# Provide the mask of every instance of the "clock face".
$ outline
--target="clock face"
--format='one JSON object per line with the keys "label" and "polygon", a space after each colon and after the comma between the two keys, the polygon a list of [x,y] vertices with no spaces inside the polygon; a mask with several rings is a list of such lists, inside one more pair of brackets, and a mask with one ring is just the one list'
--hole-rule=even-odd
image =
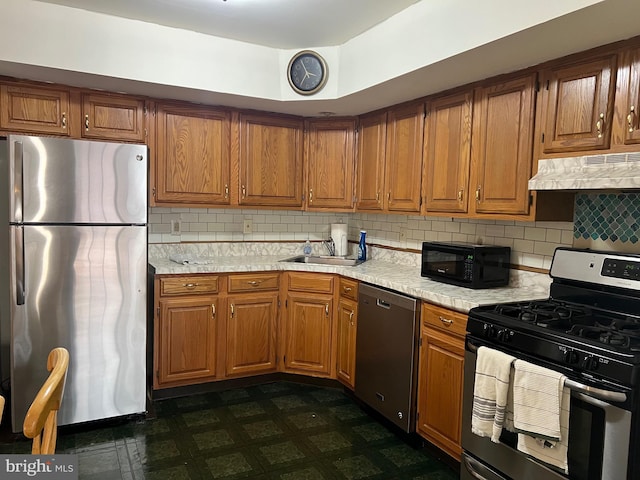
{"label": "clock face", "polygon": [[327,68],[324,59],[316,53],[311,51],[302,51],[297,54],[291,59],[288,69],[288,76],[289,82],[293,89],[300,94],[307,95],[315,93],[322,89],[326,82],[327,76]]}

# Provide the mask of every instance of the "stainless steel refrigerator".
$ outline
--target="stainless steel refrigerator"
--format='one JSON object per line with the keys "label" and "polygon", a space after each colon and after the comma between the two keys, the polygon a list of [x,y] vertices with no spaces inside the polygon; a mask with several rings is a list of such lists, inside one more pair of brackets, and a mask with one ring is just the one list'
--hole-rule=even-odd
{"label": "stainless steel refrigerator", "polygon": [[10,384],[12,425],[14,433],[21,431],[26,411],[48,375],[46,364],[49,351],[56,346],[66,347],[71,354],[65,392],[58,418],[60,426],[144,412],[146,407],[146,364],[147,178],[147,146],[28,136],[9,136],[0,140],[0,369],[5,393]]}

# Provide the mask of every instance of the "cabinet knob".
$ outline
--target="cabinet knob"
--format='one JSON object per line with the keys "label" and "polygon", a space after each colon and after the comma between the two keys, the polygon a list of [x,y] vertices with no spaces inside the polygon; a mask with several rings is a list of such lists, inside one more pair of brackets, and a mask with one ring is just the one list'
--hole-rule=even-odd
{"label": "cabinet knob", "polygon": [[597,122],[596,123],[597,136],[598,138],[602,138],[603,129],[604,125],[604,117],[605,117],[604,113],[601,113]]}
{"label": "cabinet knob", "polygon": [[633,133],[634,129],[633,121],[635,116],[635,106],[630,106],[630,111],[627,117],[628,129],[628,133]]}
{"label": "cabinet knob", "polygon": [[230,306],[230,310],[231,318],[235,317],[234,316],[234,304],[231,304]]}
{"label": "cabinet knob", "polygon": [[216,314],[216,309],[215,304],[211,304],[212,312],[212,318],[215,318]]}
{"label": "cabinet knob", "polygon": [[309,192],[309,203],[312,203],[313,201],[313,189],[310,189]]}
{"label": "cabinet knob", "polygon": [[243,185],[241,186],[242,198],[244,199],[246,196],[246,189],[245,185]]}
{"label": "cabinet knob", "polygon": [[353,326],[354,324],[353,320],[354,312],[353,310],[352,310],[349,315],[349,317],[350,325]]}
{"label": "cabinet knob", "polygon": [[462,202],[464,193],[464,189],[462,187],[458,192],[458,201],[461,202]]}
{"label": "cabinet knob", "polygon": [[439,316],[439,319],[444,325],[449,326],[453,324],[454,323],[453,320],[444,318],[445,317]]}
{"label": "cabinet knob", "polygon": [[85,116],[85,131],[89,131],[89,116],[87,113]]}
{"label": "cabinet knob", "polygon": [[224,198],[227,199],[229,198],[229,188],[228,184],[225,184],[224,187]]}
{"label": "cabinet knob", "polygon": [[66,112],[62,112],[61,121],[62,128],[66,128],[67,126]]}
{"label": "cabinet knob", "polygon": [[475,192],[475,196],[476,202],[479,202],[480,200],[481,187],[482,186],[478,185]]}

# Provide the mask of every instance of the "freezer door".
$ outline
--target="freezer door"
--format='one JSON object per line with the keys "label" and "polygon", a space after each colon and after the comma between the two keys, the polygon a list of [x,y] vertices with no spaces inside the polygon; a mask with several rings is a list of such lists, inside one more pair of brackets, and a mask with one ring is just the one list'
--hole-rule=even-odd
{"label": "freezer door", "polygon": [[103,224],[147,224],[147,149],[145,145],[124,144],[40,137],[10,136],[8,142],[10,155],[9,174],[11,198],[10,223]]}
{"label": "freezer door", "polygon": [[[14,301],[12,308],[11,377],[12,419],[14,431],[21,431],[26,411],[48,374],[46,364],[49,351],[56,346],[66,347],[70,353],[70,363],[64,397],[57,421],[63,425],[144,412],[146,407],[146,310],[147,228],[143,226],[26,226],[12,228],[24,230],[24,304]],[[18,250],[17,242],[11,242],[12,249]],[[13,288],[21,282],[12,281]],[[11,298],[18,298],[14,291]]]}

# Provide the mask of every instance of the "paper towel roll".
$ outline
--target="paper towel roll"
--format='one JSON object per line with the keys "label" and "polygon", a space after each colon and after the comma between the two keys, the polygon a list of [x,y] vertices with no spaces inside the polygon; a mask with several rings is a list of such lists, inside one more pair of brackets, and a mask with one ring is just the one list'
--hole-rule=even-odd
{"label": "paper towel roll", "polygon": [[348,253],[348,244],[347,239],[348,225],[344,223],[337,223],[335,224],[331,224],[331,238],[333,239],[335,246],[335,256],[346,256]]}

